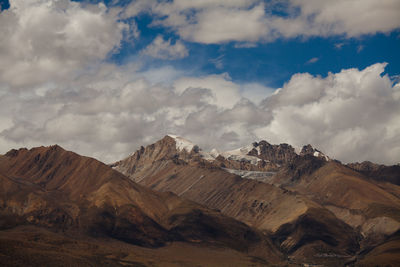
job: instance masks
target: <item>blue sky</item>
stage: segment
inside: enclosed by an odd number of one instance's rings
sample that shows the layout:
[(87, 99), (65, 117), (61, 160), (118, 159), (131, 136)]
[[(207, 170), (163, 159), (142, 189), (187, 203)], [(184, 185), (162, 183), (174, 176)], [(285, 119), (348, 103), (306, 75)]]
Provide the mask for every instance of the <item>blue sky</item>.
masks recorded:
[[(378, 62), (385, 62), (390, 63), (384, 71), (391, 76), (400, 74), (400, 29), (385, 33), (371, 34), (348, 38), (344, 34), (326, 38), (318, 37), (279, 39), (273, 42), (260, 42), (249, 48), (236, 48), (234, 41), (218, 44), (202, 44), (191, 42), (184, 42), (190, 51), (188, 56), (182, 59), (166, 62), (162, 60), (152, 60), (146, 67), (150, 68), (154, 65), (172, 65), (178, 69), (189, 70), (202, 75), (228, 73), (233, 80), (240, 83), (252, 81), (262, 83), (269, 87), (276, 88), (280, 87), (295, 73), (307, 72), (311, 74), (325, 76), (330, 72), (338, 72), (342, 69), (355, 68), (361, 69)], [(140, 31), (140, 38), (134, 42), (123, 42), (120, 51), (110, 56), (110, 60), (118, 64), (126, 64), (130, 57), (134, 57), (144, 48), (152, 42), (157, 35), (163, 35), (165, 39), (176, 40), (180, 38), (172, 31), (163, 27), (152, 26), (152, 16), (147, 14), (143, 14), (134, 19)], [(132, 1), (101, 1), (97, 0), (85, 1), (79, 1), (75, 2), (104, 3), (109, 6), (125, 6)], [(216, 67), (215, 62), (216, 58), (220, 63), (220, 67)], [(272, 13), (279, 14), (274, 9)]]
[(151, 143), (169, 133), (180, 135), (192, 140), (206, 150), (215, 147), (220, 150), (231, 149), (263, 139), (273, 143), (288, 143), (298, 147), (310, 143), (332, 157), (346, 162), (368, 160), (390, 164), (400, 162), (400, 50), (400, 2), (396, 0), (366, 0), (308, 1), (292, 0), (273, 1), (255, 0), (142, 0), (110, 1), (88, 0), (81, 1), (61, 0), (0, 0), (0, 58), (0, 151), (6, 151), (14, 147), (43, 145), (57, 143), (69, 149), (110, 162), (124, 157), (140, 146)]
[[(172, 65), (179, 69), (190, 70), (202, 75), (228, 73), (233, 80), (240, 83), (252, 81), (262, 83), (269, 87), (277, 88), (282, 86), (295, 73), (307, 72), (316, 75), (326, 76), (330, 72), (338, 72), (342, 69), (353, 68), (361, 69), (378, 62), (389, 62), (385, 72), (392, 76), (400, 73), (400, 30), (389, 33), (382, 33), (357, 37), (348, 39), (343, 36), (338, 36), (326, 38), (318, 37), (303, 38), (279, 39), (273, 42), (259, 43), (254, 47), (246, 48), (235, 48), (235, 42), (229, 42), (221, 44), (202, 44), (191, 42), (184, 42), (189, 51), (189, 56), (172, 61), (152, 60), (147, 67), (154, 65)], [(161, 34), (167, 39), (178, 40), (179, 36), (165, 28), (148, 26), (152, 23), (151, 17), (146, 15), (136, 19), (142, 37), (134, 43), (124, 42), (120, 52), (112, 55), (110, 59), (118, 64), (125, 64), (130, 57), (135, 55), (152, 42), (157, 35)], [(220, 68), (213, 63), (216, 59), (221, 63)], [(317, 62), (309, 62), (312, 58), (317, 58)]]

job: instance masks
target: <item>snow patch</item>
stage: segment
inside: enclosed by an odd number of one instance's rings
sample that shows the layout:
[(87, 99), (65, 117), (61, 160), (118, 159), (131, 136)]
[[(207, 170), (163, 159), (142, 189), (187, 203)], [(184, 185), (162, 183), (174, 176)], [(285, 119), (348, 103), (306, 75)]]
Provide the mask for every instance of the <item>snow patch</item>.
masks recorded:
[(330, 161), (330, 158), (323, 153), (317, 150), (315, 150), (315, 152), (313, 154), (314, 157), (319, 157), (325, 159), (325, 161)]
[(202, 158), (208, 161), (214, 161), (220, 154), (220, 152), (216, 149), (215, 148), (210, 151), (211, 152), (207, 152), (201, 151), (199, 152)]
[(252, 164), (255, 165), (260, 161), (262, 160), (257, 157), (248, 155), (247, 154), (254, 148), (253, 144), (248, 146), (237, 149), (225, 152), (222, 152), (221, 155), (227, 159), (232, 160), (239, 161), (244, 160), (248, 161)]
[(176, 144), (176, 149), (179, 151), (186, 150), (187, 152), (191, 152), (191, 151), (195, 145), (196, 144), (194, 144), (188, 140), (184, 138), (180, 137), (176, 135), (168, 134), (168, 136), (174, 139)]
[(257, 155), (261, 155), (261, 153), (260, 146), (258, 146), (256, 147), (257, 153)]

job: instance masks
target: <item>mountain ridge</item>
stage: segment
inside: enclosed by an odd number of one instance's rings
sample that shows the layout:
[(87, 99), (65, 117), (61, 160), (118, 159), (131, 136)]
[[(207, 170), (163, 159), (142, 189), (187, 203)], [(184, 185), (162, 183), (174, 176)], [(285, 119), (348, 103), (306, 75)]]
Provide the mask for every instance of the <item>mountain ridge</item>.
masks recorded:
[(84, 157), (56, 146), (13, 150), (0, 157), (0, 203), (2, 207), (1, 218), (12, 218), (7, 222), (0, 220), (0, 229), (7, 229), (26, 224), (62, 231), (77, 231), (88, 236), (112, 238), (139, 246), (154, 247), (166, 246), (171, 242), (182, 242), (223, 246), (243, 253), (269, 259), (268, 261), (277, 262), (281, 260), (280, 252), (275, 249), (268, 237), (244, 224), (210, 209), (167, 192), (155, 192), (134, 182), (108, 166), (92, 158)]
[[(338, 255), (354, 254), (360, 245), (361, 250), (378, 245), (400, 229), (400, 202), (397, 196), (383, 187), (369, 181), (366, 176), (330, 158), (308, 144), (298, 153), (289, 144), (271, 145), (265, 141), (256, 142), (244, 149), (239, 149), (230, 154), (238, 157), (224, 157), (222, 153), (211, 158), (205, 157), (201, 149), (191, 144), (191, 151), (177, 149), (174, 137), (167, 136), (151, 145), (142, 148), (132, 156), (113, 165), (113, 168), (122, 172), (138, 183), (159, 191), (169, 191), (212, 208), (220, 209), (222, 213), (233, 217), (259, 229), (269, 232), (278, 246), (297, 260), (303, 260), (311, 255), (319, 255), (315, 249), (319, 247)], [(325, 231), (308, 236), (310, 230), (305, 226), (311, 224)], [(338, 244), (345, 241), (338, 246), (347, 250), (337, 250), (333, 244)], [(152, 157), (161, 151), (165, 152), (162, 157)], [(261, 162), (272, 163), (267, 168)], [(258, 159), (254, 161), (246, 156), (254, 157)], [(317, 263), (323, 261), (311, 257)], [(261, 179), (259, 174), (266, 174)], [(342, 236), (345, 231), (347, 237)]]

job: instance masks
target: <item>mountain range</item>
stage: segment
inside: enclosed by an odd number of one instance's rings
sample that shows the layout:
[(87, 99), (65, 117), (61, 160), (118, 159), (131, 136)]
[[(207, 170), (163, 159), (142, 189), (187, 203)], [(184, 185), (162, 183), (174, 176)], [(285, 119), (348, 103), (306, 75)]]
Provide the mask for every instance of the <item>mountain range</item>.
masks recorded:
[(288, 144), (273, 145), (263, 140), (235, 150), (221, 152), (216, 150), (205, 152), (197, 145), (180, 136), (168, 135), (155, 143), (139, 149), (126, 158), (109, 165), (88, 157), (81, 156), (57, 146), (12, 150), (0, 157), (0, 263), (4, 266), (38, 265), (65, 266), (69, 265), (84, 266), (103, 265), (162, 266), (300, 266), (306, 264), (326, 266), (397, 266), (400, 262), (400, 167), (379, 165), (370, 162), (343, 164), (309, 145), (297, 150)]

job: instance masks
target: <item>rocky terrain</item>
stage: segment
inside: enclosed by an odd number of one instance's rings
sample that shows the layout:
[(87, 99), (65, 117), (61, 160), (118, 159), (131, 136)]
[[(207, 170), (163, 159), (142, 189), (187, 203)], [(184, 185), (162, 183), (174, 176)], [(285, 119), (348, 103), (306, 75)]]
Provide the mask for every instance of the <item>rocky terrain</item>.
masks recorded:
[[(135, 262), (128, 245), (149, 248), (150, 258), (157, 258), (158, 252), (166, 254), (164, 249), (155, 249), (170, 247), (179, 255), (179, 247), (193, 254), (202, 253), (213, 247), (221, 248), (214, 251), (216, 262), (230, 262), (229, 255), (243, 262), (252, 262), (256, 264), (279, 263), (282, 259), (281, 253), (274, 247), (270, 238), (263, 233), (218, 212), (179, 197), (171, 193), (155, 192), (136, 183), (99, 161), (67, 151), (58, 146), (13, 150), (0, 157), (0, 262), (4, 265), (20, 266), (33, 261), (34, 265), (41, 266), (47, 259), (55, 265), (58, 260), (68, 259), (66, 264), (74, 265), (123, 264), (127, 257), (131, 257), (130, 261)], [(110, 242), (126, 248), (120, 252), (127, 256), (116, 256), (118, 249), (114, 249), (105, 254)], [(23, 239), (24, 231), (32, 238), (27, 240)], [(89, 246), (89, 252), (80, 250)], [(174, 259), (172, 253), (166, 260)], [(55, 247), (56, 251), (48, 251)]]
[(359, 265), (374, 262), (373, 257), (380, 258), (373, 253), (387, 253), (394, 257), (400, 252), (396, 249), (383, 252), (386, 245), (396, 247), (398, 243), (396, 236), (400, 228), (400, 204), (398, 188), (389, 186), (367, 176), (362, 172), (331, 159), (310, 145), (305, 146), (298, 152), (288, 144), (272, 145), (265, 141), (256, 142), (246, 147), (226, 152), (211, 151), (205, 152), (184, 138), (173, 136), (167, 136), (158, 142), (137, 151), (131, 156), (111, 166), (138, 183), (161, 192), (170, 191), (180, 196), (220, 211), (224, 214), (239, 220), (268, 234), (280, 250), (289, 257), (290, 262), (302, 264), (306, 262), (331, 266), (338, 266), (348, 263)]
[(265, 141), (255, 142), (248, 146), (229, 151), (206, 151), (182, 137), (170, 135), (146, 147), (141, 147), (129, 157), (110, 165), (104, 164), (92, 158), (81, 156), (57, 146), (12, 150), (0, 157), (0, 265), (5, 266), (121, 266), (386, 266), (397, 266), (400, 261), (400, 188), (397, 184), (397, 166), (386, 166), (369, 163), (343, 165), (309, 144), (299, 150), (287, 144), (272, 145)]

